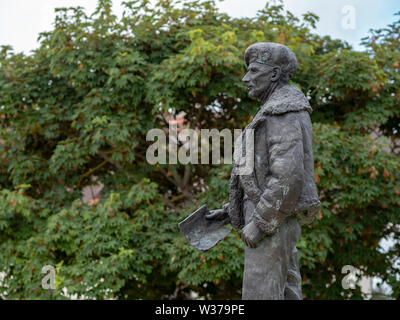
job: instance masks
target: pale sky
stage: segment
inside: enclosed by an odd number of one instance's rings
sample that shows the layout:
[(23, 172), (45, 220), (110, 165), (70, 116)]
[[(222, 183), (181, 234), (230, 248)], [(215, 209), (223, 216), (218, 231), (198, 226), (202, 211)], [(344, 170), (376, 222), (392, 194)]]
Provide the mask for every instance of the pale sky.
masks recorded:
[[(320, 20), (317, 24), (317, 34), (327, 35), (348, 41), (357, 50), (363, 50), (363, 47), (359, 45), (360, 39), (368, 35), (370, 29), (383, 28), (397, 20), (400, 16), (394, 16), (395, 13), (400, 11), (400, 0), (283, 0), (285, 7), (294, 14), (299, 17), (306, 12), (311, 11), (319, 16)], [(0, 0), (0, 45), (11, 45), (17, 53), (22, 51), (26, 53), (38, 47), (37, 38), (40, 32), (51, 30), (55, 15), (54, 8), (61, 7), (82, 6), (91, 14), (95, 8), (98, 0)], [(259, 9), (263, 8), (268, 0), (225, 0), (217, 5), (223, 11), (234, 17), (254, 17)], [(121, 4), (123, 0), (113, 0), (116, 15), (121, 15), (123, 10)], [(382, 248), (388, 248), (393, 241), (382, 241)]]
[[(363, 49), (359, 44), (361, 38), (368, 35), (369, 28), (381, 28), (399, 19), (393, 14), (400, 11), (400, 0), (296, 0), (284, 0), (285, 7), (297, 16), (310, 11), (318, 15), (320, 19), (317, 25), (317, 33), (330, 36), (348, 41), (357, 50)], [(18, 52), (22, 51), (26, 53), (38, 47), (37, 39), (39, 32), (51, 30), (55, 15), (54, 8), (58, 7), (81, 6), (87, 9), (89, 13), (93, 12), (98, 0), (0, 0), (0, 45), (10, 45)], [(226, 0), (218, 4), (221, 10), (235, 17), (254, 17), (257, 11), (265, 6), (267, 0)], [(121, 0), (114, 0), (114, 10), (119, 16), (122, 12)]]

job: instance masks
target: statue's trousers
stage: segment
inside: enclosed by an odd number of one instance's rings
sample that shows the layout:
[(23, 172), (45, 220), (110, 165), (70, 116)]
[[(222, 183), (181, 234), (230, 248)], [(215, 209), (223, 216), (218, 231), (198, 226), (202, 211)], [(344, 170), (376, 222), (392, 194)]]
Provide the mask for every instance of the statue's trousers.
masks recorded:
[[(280, 227), (275, 235), (266, 237), (259, 243), (258, 247), (253, 249), (246, 246), (245, 253), (245, 261), (243, 285), (242, 296), (243, 300), (302, 300), (301, 285), (301, 278), (298, 261), (296, 244), (301, 234), (301, 228), (295, 216), (293, 216), (286, 219)], [(244, 203), (245, 224), (250, 222), (255, 208), (253, 203), (249, 200), (245, 198)]]

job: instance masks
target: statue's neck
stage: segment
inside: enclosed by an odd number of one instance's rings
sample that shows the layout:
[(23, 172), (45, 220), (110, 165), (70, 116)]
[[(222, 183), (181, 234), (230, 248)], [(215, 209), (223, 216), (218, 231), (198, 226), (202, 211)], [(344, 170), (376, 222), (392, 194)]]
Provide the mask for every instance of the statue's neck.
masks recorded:
[(272, 82), (268, 89), (264, 92), (260, 100), (263, 103), (261, 104), (265, 104), (268, 100), (272, 94), (275, 90), (280, 88), (285, 84), (277, 80), (277, 82)]

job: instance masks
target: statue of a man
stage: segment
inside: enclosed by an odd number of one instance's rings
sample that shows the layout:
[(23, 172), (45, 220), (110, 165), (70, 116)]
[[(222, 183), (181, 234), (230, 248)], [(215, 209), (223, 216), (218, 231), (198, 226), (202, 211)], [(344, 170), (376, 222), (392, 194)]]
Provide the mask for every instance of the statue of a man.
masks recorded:
[(242, 299), (302, 299), (301, 286), (301, 278), (298, 261), (296, 245), (301, 233), (300, 225), (311, 223), (320, 208), (314, 177), (314, 167), (312, 147), (312, 127), (310, 116), (312, 109), (306, 97), (296, 86), (288, 84), (297, 69), (297, 60), (295, 54), (284, 45), (263, 42), (254, 44), (247, 48), (244, 59), (249, 70), (242, 80), (249, 89), (249, 95), (262, 103), (260, 110), (244, 131), (244, 136), (249, 128), (254, 130), (254, 167), (251, 174), (241, 175), (237, 174), (236, 163), (232, 172), (230, 183), (230, 202), (223, 209), (211, 211), (206, 219), (217, 220), (230, 218), (230, 222), (235, 229), (242, 230), (242, 239), (246, 245)]

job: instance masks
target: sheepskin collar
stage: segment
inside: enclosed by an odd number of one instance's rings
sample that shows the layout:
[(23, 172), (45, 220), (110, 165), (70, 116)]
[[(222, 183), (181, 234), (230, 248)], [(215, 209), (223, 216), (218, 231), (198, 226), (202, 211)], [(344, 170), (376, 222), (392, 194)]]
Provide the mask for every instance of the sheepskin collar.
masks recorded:
[(284, 85), (273, 92), (265, 104), (262, 106), (260, 111), (265, 115), (278, 115), (290, 112), (297, 112), (305, 110), (312, 114), (312, 109), (308, 100), (300, 89), (294, 85)]

